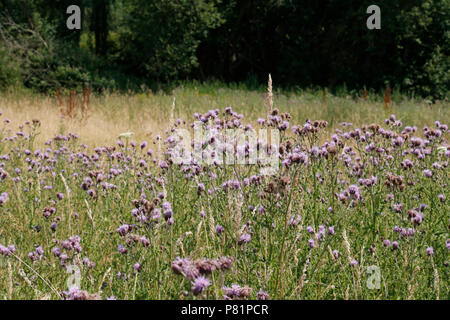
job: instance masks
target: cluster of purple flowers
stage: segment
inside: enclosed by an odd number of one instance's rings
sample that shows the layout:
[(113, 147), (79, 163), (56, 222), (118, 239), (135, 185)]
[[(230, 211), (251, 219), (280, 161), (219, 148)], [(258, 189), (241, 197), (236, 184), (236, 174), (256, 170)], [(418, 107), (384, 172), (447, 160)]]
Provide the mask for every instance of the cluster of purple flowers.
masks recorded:
[(10, 256), (10, 255), (16, 251), (15, 247), (14, 245), (10, 245), (7, 247), (3, 245), (0, 244), (0, 254), (6, 257)]
[(224, 256), (218, 259), (200, 259), (193, 261), (188, 258), (183, 258), (177, 257), (172, 263), (172, 269), (175, 274), (183, 275), (186, 279), (191, 280), (196, 278), (202, 274), (209, 274), (217, 270), (225, 271), (231, 269), (235, 259), (232, 257), (228, 257)]
[(68, 290), (69, 291), (65, 291), (64, 290), (63, 295), (66, 300), (101, 300), (101, 296), (98, 294), (91, 294), (88, 292), (84, 290), (82, 290), (76, 287), (73, 287)]
[(330, 235), (334, 235), (335, 231), (334, 226), (330, 226), (327, 230), (326, 227), (322, 225), (319, 225), (318, 230), (319, 231), (315, 232), (313, 227), (311, 226), (307, 226), (306, 229), (307, 232), (314, 235), (314, 238), (308, 240), (308, 248), (312, 248), (316, 247), (318, 243), (316, 243), (316, 241), (321, 242), (325, 240), (326, 236), (326, 234)]
[(370, 178), (366, 179), (360, 178), (358, 181), (359, 184), (363, 186), (370, 187), (374, 186), (376, 185), (378, 180), (376, 176), (371, 176)]
[[(393, 222), (406, 227), (395, 226), (388, 234), (374, 228), (375, 240), (369, 251), (374, 255), (376, 243), (381, 243), (385, 254), (397, 254), (411, 243), (421, 243), (421, 255), (434, 256), (435, 262), (441, 255), (441, 246), (429, 239), (428, 225), (435, 220), (434, 212), (446, 209), (446, 173), (450, 151), (444, 136), (448, 133), (448, 126), (436, 121), (435, 128), (423, 127), (423, 137), (416, 137), (417, 127), (406, 127), (393, 115), (386, 119), (387, 129), (375, 124), (354, 128), (341, 128), (323, 139), (319, 135), (329, 123), (307, 120), (302, 126), (291, 125), (290, 116), (275, 109), (265, 118), (256, 122), (265, 129), (278, 129), (284, 138), (278, 149), (263, 139), (257, 139), (256, 147), (247, 141), (238, 146), (238, 138), (227, 140), (219, 130), (234, 129), (248, 133), (254, 127), (243, 123), (243, 115), (228, 107), (222, 113), (217, 109), (194, 115), (195, 121), (190, 127), (199, 125), (209, 132), (201, 142), (194, 140), (191, 146), (200, 148), (204, 157), (231, 150), (234, 156), (247, 157), (260, 150), (265, 150), (280, 160), (279, 171), (269, 176), (254, 173), (264, 165), (258, 161), (245, 170), (238, 166), (226, 167), (215, 160), (205, 164), (199, 164), (192, 160), (175, 163), (171, 157), (177, 142), (173, 129), (184, 123), (179, 118), (164, 136), (158, 136), (154, 144), (164, 145), (155, 156), (147, 141), (140, 142), (119, 140), (115, 146), (91, 148), (84, 144), (76, 145), (76, 134), (58, 135), (47, 141), (43, 149), (35, 150), (13, 146), (6, 154), (0, 156), (0, 179), (5, 187), (13, 186), (28, 194), (33, 193), (31, 207), (43, 213), (33, 217), (34, 228), (26, 231), (43, 236), (28, 257), (35, 262), (45, 259), (46, 238), (56, 244), (52, 249), (53, 259), (65, 266), (71, 261), (86, 269), (94, 269), (95, 263), (85, 256), (79, 235), (62, 241), (55, 238), (68, 225), (82, 231), (85, 247), (88, 243), (81, 228), (85, 216), (74, 213), (65, 215), (67, 206), (82, 204), (92, 225), (102, 226), (103, 215), (115, 215), (113, 204), (118, 203), (126, 210), (112, 217), (117, 225), (107, 234), (121, 241), (112, 259), (130, 260), (129, 271), (117, 273), (120, 279), (130, 279), (131, 275), (140, 276), (147, 271), (145, 259), (139, 250), (143, 247), (168, 252), (164, 238), (154, 240), (157, 236), (179, 231), (194, 225), (200, 220), (209, 233), (219, 235), (209, 239), (232, 249), (240, 257), (239, 266), (260, 254), (257, 242), (264, 243), (267, 232), (285, 231), (289, 242), (305, 225), (309, 236), (300, 244), (312, 254), (327, 240), (333, 262), (342, 256), (338, 249), (333, 250), (335, 229), (332, 225), (344, 217), (355, 224), (351, 234), (361, 225), (365, 227), (373, 222), (364, 215), (374, 206), (384, 213), (374, 215), (375, 227)], [(173, 272), (187, 278), (193, 295), (203, 295), (213, 283), (211, 273), (232, 269), (235, 259), (225, 256), (217, 259), (176, 258), (171, 265)], [(253, 288), (233, 284), (223, 289), (225, 299), (248, 299)], [(65, 295), (68, 299), (83, 300), (98, 297), (73, 287)], [(239, 228), (233, 229), (234, 215), (233, 200), (235, 195), (242, 196), (245, 204), (236, 206), (239, 211)], [(12, 188), (0, 194), (0, 207), (7, 213), (15, 204), (8, 201)], [(4, 140), (13, 143), (31, 137), (21, 129), (15, 135)], [(14, 246), (0, 246), (0, 254), (7, 257), (16, 251)], [(194, 257), (198, 252), (192, 249), (191, 241), (180, 249)], [(189, 203), (184, 209), (179, 191), (194, 190), (183, 195)], [(433, 188), (431, 201), (428, 191), (417, 188), (420, 183)], [(268, 293), (261, 290), (255, 296), (259, 299), (268, 299)], [(349, 265), (356, 267), (359, 262), (350, 257)], [(433, 210), (431, 215), (425, 204), (418, 204), (425, 201)], [(361, 213), (362, 217), (355, 215), (344, 215), (348, 212)], [(292, 191), (292, 203), (287, 203), (288, 195)], [(445, 246), (450, 251), (450, 239), (446, 239)], [(353, 127), (348, 123), (341, 123), (342, 127)], [(210, 150), (213, 145), (219, 146), (214, 152)], [(311, 210), (311, 199), (317, 212)], [(279, 212), (287, 212), (280, 220)], [(43, 223), (53, 231), (43, 228)]]
[(41, 260), (43, 258), (44, 252), (43, 248), (41, 246), (37, 246), (36, 244), (36, 247), (34, 251), (28, 253), (28, 257), (33, 261)]
[(2, 194), (1, 192), (0, 199), (0, 206), (1, 206), (8, 201), (8, 193), (4, 192)]
[(401, 237), (409, 237), (414, 236), (415, 232), (416, 232), (415, 229), (411, 228), (401, 228), (397, 226), (396, 225), (393, 229), (394, 232), (399, 233)]
[[(54, 247), (52, 250), (52, 254), (56, 257), (60, 259), (61, 266), (66, 266), (68, 260), (72, 257), (68, 256), (73, 252), (74, 254), (78, 254), (82, 252), (81, 241), (81, 237), (76, 235), (70, 237), (66, 240), (61, 241), (56, 239), (56, 242), (59, 246)], [(88, 259), (87, 260), (83, 260), (83, 264), (87, 265), (89, 268), (93, 268), (96, 265)]]
[(225, 256), (218, 259), (200, 259), (193, 261), (188, 258), (183, 258), (177, 257), (172, 263), (172, 269), (176, 275), (177, 274), (184, 276), (186, 279), (191, 280), (193, 285), (191, 289), (194, 295), (197, 295), (204, 292), (211, 284), (210, 280), (207, 278), (205, 276), (217, 270), (225, 271), (231, 269), (234, 261), (234, 257), (225, 257)]
[(398, 249), (399, 247), (399, 243), (396, 241), (392, 241), (392, 243), (389, 239), (385, 239), (384, 241), (383, 239), (383, 244), (385, 247), (389, 247), (392, 246), (392, 249)]
[(192, 289), (191, 289), (194, 295), (197, 295), (204, 292), (211, 284), (210, 280), (205, 277), (206, 276), (201, 275), (199, 276), (193, 280), (192, 285), (193, 283)]
[(253, 290), (253, 289), (248, 286), (241, 286), (237, 284), (233, 284), (229, 287), (223, 287), (224, 297), (225, 300), (240, 299), (245, 299), (249, 298)]
[(349, 200), (353, 200), (357, 201), (361, 200), (361, 193), (358, 187), (359, 186), (352, 184), (354, 185), (351, 185), (346, 189), (342, 191), (339, 195), (339, 200), (344, 203), (348, 201)]

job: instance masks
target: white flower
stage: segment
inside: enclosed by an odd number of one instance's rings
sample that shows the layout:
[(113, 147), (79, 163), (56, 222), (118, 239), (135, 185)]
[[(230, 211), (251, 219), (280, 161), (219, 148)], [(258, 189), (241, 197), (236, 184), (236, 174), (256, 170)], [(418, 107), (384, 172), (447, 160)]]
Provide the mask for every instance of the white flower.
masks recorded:
[(446, 146), (442, 146), (437, 148), (438, 153), (440, 153), (440, 154), (445, 152), (447, 149), (447, 147)]
[(123, 138), (121, 137), (128, 138), (129, 138), (136, 133), (132, 132), (124, 132), (126, 133), (122, 133), (117, 137), (119, 138)]

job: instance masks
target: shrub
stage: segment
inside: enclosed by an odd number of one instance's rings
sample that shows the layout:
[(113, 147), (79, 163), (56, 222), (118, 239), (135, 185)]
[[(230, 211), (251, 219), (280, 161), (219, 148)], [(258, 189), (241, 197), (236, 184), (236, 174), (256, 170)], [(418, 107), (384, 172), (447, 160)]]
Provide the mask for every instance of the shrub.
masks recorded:
[(5, 87), (17, 85), (19, 83), (20, 77), (19, 65), (14, 60), (6, 50), (0, 49), (0, 88)]

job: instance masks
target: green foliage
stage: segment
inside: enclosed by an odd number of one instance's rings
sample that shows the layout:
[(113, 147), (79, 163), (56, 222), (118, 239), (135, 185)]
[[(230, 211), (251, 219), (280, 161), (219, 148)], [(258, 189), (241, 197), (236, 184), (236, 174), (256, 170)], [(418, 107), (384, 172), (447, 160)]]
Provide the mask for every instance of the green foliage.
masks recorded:
[(450, 98), (449, 94), (450, 82), (450, 56), (442, 54), (440, 47), (437, 47), (428, 61), (423, 66), (421, 70), (415, 72), (415, 82), (412, 83), (410, 87), (415, 91), (424, 96), (436, 97), (437, 98), (446, 99)]
[(202, 73), (229, 81), (245, 81), (249, 74), (257, 77), (260, 83), (265, 82), (269, 71), (278, 83), (305, 87), (312, 85), (335, 88), (346, 84), (349, 89), (361, 89), (365, 86), (384, 90), (386, 82), (419, 95), (442, 99), (448, 96), (449, 51), (450, 3), (445, 0), (433, 0), (421, 1), (399, 0), (378, 4), (381, 8), (381, 30), (367, 30), (366, 25), (366, 8), (374, 2), (368, 1), (356, 2), (348, 0), (306, 3), (302, 1), (230, 1), (218, 7), (226, 22), (218, 28), (200, 46), (199, 54)]
[(206, 37), (209, 29), (218, 25), (220, 17), (213, 3), (201, 0), (191, 1), (186, 0), (180, 1), (163, 0), (155, 1), (147, 1), (133, 0), (127, 2), (127, 9), (129, 13), (128, 29), (121, 32), (121, 46), (124, 51), (122, 56), (127, 58), (130, 68), (134, 68), (137, 72), (149, 78), (159, 80), (172, 80), (187, 76), (193, 68), (198, 67), (198, 60), (196, 54), (196, 50), (202, 39)]
[(399, 46), (406, 57), (403, 62), (406, 71), (405, 73), (404, 84), (422, 96), (429, 96), (442, 99), (449, 97), (450, 79), (449, 73), (450, 69), (450, 2), (446, 1), (437, 1), (427, 0), (412, 8), (408, 11), (399, 16), (398, 21), (403, 27), (403, 34), (398, 36), (399, 40)]
[(19, 72), (19, 66), (9, 54), (4, 50), (0, 50), (0, 88), (17, 85), (20, 79)]
[[(228, 82), (244, 82), (248, 87), (255, 88), (266, 82), (269, 72), (278, 84), (288, 87), (329, 87), (333, 92), (346, 85), (349, 91), (357, 92), (365, 87), (383, 91), (387, 82), (402, 91), (436, 100), (448, 99), (450, 64), (450, 2), (446, 0), (395, 0), (381, 3), (381, 30), (366, 29), (367, 8), (373, 1), (334, 0), (325, 2), (293, 0), (213, 0), (154, 0), (76, 0), (27, 0), (24, 7), (19, 2), (7, 0), (0, 8), (0, 12), (12, 17), (23, 30), (17, 40), (21, 47), (33, 49), (21, 53), (13, 52), (25, 74), (21, 80), (24, 85), (44, 91), (55, 85), (80, 86), (80, 82), (89, 82), (99, 90), (104, 88), (138, 89), (142, 85), (160, 87), (172, 82), (187, 79), (217, 79)], [(71, 3), (82, 7), (82, 31), (68, 30), (65, 25), (65, 9)], [(8, 26), (7, 31), (15, 36), (19, 33)], [(46, 41), (41, 43), (37, 33)]]

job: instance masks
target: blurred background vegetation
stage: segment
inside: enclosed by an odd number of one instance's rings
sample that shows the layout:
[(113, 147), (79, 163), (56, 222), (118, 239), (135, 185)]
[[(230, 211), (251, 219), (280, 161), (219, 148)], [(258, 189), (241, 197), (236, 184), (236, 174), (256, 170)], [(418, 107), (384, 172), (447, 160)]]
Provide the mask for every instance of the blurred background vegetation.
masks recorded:
[[(381, 2), (354, 0), (150, 0), (0, 0), (0, 87), (25, 87), (41, 92), (52, 92), (56, 89), (80, 89), (89, 84), (97, 93), (104, 90), (137, 91), (161, 89), (186, 80), (217, 81), (228, 83), (243, 83), (247, 88), (254, 89), (266, 84), (268, 72), (278, 85), (289, 89), (316, 87), (327, 87), (332, 93), (341, 90), (361, 90), (365, 87), (375, 90), (383, 90), (387, 83), (403, 93), (435, 100), (449, 99), (450, 75), (450, 0), (394, 0)], [(66, 26), (66, 8), (73, 4), (80, 6), (82, 13), (82, 30), (68, 30)], [(381, 8), (381, 30), (367, 30), (367, 6), (377, 3)]]

